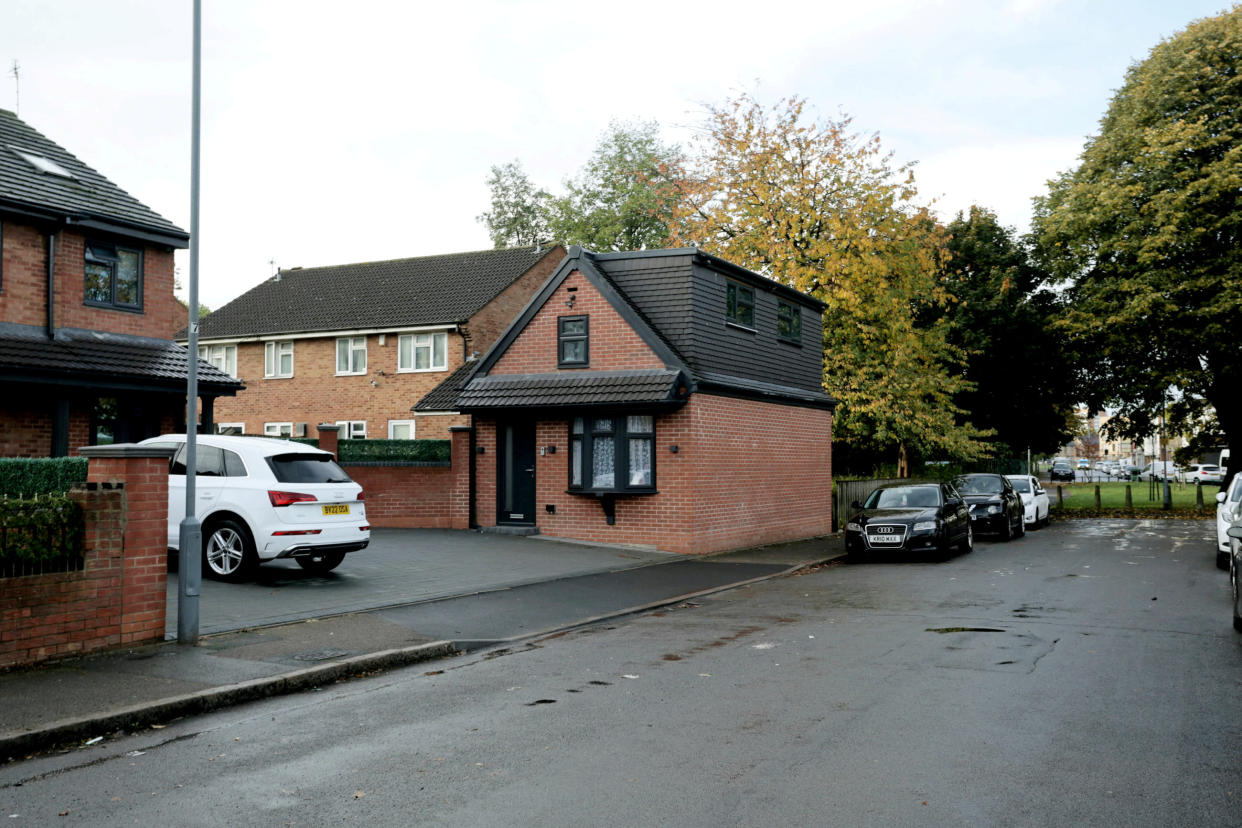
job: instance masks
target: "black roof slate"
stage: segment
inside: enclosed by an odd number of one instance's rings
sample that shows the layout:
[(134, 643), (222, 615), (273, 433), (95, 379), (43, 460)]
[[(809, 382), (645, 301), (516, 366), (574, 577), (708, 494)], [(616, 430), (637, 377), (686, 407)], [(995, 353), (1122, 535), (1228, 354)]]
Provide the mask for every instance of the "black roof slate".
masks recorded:
[[(188, 367), (188, 350), (168, 340), (79, 329), (58, 329), (54, 340), (48, 338), (44, 328), (0, 322), (0, 379), (11, 381), (72, 383), (88, 387), (148, 387), (154, 389), (174, 390), (186, 383)], [(197, 364), (199, 391), (217, 395), (234, 393), (244, 387), (241, 381), (200, 360)]]
[(457, 400), (460, 392), (478, 364), (477, 360), (466, 361), (413, 406), (411, 410), (420, 412), (439, 411), (457, 411)]
[(681, 405), (685, 400), (678, 395), (679, 372), (674, 370), (649, 369), (634, 371), (587, 372), (580, 371), (552, 374), (499, 375), (478, 377), (472, 380), (458, 398), (457, 407), (462, 410), (529, 408), (565, 408), (625, 404), (629, 405), (652, 404)]
[(563, 249), (531, 246), (282, 271), (204, 318), (200, 324), (200, 340), (291, 333), (321, 332), (456, 323), (467, 320), (523, 274), (549, 255), (562, 258)]
[[(124, 234), (135, 229), (154, 235), (156, 240), (174, 247), (186, 247), (189, 237), (187, 233), (140, 202), (96, 171), (8, 111), (0, 109), (0, 210), (7, 209), (60, 219), (84, 222), (90, 227)], [(72, 174), (71, 178), (39, 170), (14, 150), (45, 158)]]

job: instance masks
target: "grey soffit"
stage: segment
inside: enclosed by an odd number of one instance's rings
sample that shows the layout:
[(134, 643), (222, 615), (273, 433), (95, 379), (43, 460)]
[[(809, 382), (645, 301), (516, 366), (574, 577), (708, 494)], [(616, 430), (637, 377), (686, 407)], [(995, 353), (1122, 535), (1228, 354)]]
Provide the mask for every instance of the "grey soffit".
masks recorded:
[(458, 397), (465, 383), (479, 363), (475, 360), (464, 363), (456, 369), (446, 378), (415, 404), (411, 410), (419, 412), (444, 411), (456, 411)]
[(284, 270), (202, 319), (199, 340), (222, 338), (352, 330), (457, 323), (467, 320), (548, 255), (562, 256), (560, 249), (533, 246), (310, 268)]
[(655, 404), (682, 403), (677, 394), (679, 371), (656, 370), (602, 372), (567, 372), (551, 374), (493, 375), (473, 378), (460, 395), (457, 402), (458, 410), (577, 407), (582, 406)]
[[(55, 339), (49, 339), (41, 328), (4, 324), (0, 326), (0, 372), (10, 378), (23, 378), (32, 381), (73, 381), (88, 387), (104, 381), (127, 381), (168, 387), (187, 381), (188, 353), (185, 348), (167, 340), (77, 329), (59, 329)], [(241, 381), (202, 361), (197, 361), (198, 381), (202, 390), (232, 393), (244, 387)]]
[(702, 390), (714, 389), (739, 393), (751, 398), (761, 399), (766, 398), (779, 401), (801, 402), (820, 407), (834, 408), (836, 404), (836, 399), (824, 392), (814, 392), (800, 388), (753, 380), (732, 375), (700, 371), (696, 376)]
[[(184, 247), (187, 233), (143, 204), (99, 173), (8, 111), (0, 109), (0, 207), (25, 208), (62, 217), (131, 226), (157, 234), (173, 246)], [(42, 170), (26, 156), (47, 160), (70, 175), (66, 176)], [(120, 233), (125, 228), (114, 228)]]

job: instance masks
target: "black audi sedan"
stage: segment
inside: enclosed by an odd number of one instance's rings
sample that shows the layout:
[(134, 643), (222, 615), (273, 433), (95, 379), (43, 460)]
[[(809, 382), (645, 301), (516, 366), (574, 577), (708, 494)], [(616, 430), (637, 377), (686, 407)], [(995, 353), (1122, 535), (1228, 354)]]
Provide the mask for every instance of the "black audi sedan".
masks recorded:
[(1024, 509), (1020, 495), (1004, 475), (996, 474), (965, 474), (954, 479), (954, 487), (964, 498), (969, 507), (970, 521), (976, 532), (995, 533), (1007, 541), (1014, 537), (1025, 534)]
[(1075, 480), (1075, 472), (1068, 462), (1062, 461), (1054, 463), (1050, 472), (1050, 480), (1055, 481), (1062, 480), (1072, 482)]
[(884, 486), (873, 491), (864, 502), (855, 501), (852, 505), (855, 511), (847, 523), (845, 535), (847, 553), (856, 558), (879, 552), (899, 551), (908, 552), (947, 552), (955, 548), (968, 552), (973, 548), (973, 531), (964, 499), (947, 483)]

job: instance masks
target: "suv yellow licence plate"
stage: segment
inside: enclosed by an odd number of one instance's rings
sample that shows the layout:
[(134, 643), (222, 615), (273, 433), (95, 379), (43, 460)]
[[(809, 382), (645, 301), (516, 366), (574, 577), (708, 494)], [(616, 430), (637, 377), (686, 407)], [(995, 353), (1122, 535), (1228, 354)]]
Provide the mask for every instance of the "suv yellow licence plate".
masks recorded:
[(348, 504), (334, 504), (330, 505), (322, 505), (322, 513), (325, 515), (346, 515), (350, 513), (350, 508)]

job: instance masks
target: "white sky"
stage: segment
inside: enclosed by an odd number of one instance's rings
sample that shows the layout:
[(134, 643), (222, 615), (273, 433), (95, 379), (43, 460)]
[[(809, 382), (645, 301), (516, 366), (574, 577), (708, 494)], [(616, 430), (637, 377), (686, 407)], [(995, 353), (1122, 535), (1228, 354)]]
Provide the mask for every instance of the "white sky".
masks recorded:
[[(817, 0), (591, 3), (559, 0), (434, 3), (369, 0), (204, 0), (200, 301), (215, 309), (271, 275), (273, 267), (313, 266), (482, 249), (491, 245), (476, 216), (489, 207), (486, 179), (490, 166), (518, 158), (536, 183), (554, 190), (584, 163), (611, 119), (659, 121), (666, 141), (686, 143), (706, 104), (748, 91), (766, 103), (796, 93), (825, 115), (850, 114), (859, 132), (877, 132), (899, 162), (915, 161), (920, 190), (947, 218), (975, 202), (994, 209), (1004, 223), (1026, 230), (1031, 200), (1057, 172), (1072, 167), (1129, 65), (1193, 20), (1226, 10), (1222, 0)], [(20, 62), (20, 117), (159, 213), (189, 229), (191, 0), (2, 0), (0, 15), (0, 109), (18, 107), (11, 62)], [(188, 255), (178, 253), (182, 282), (188, 278)]]

